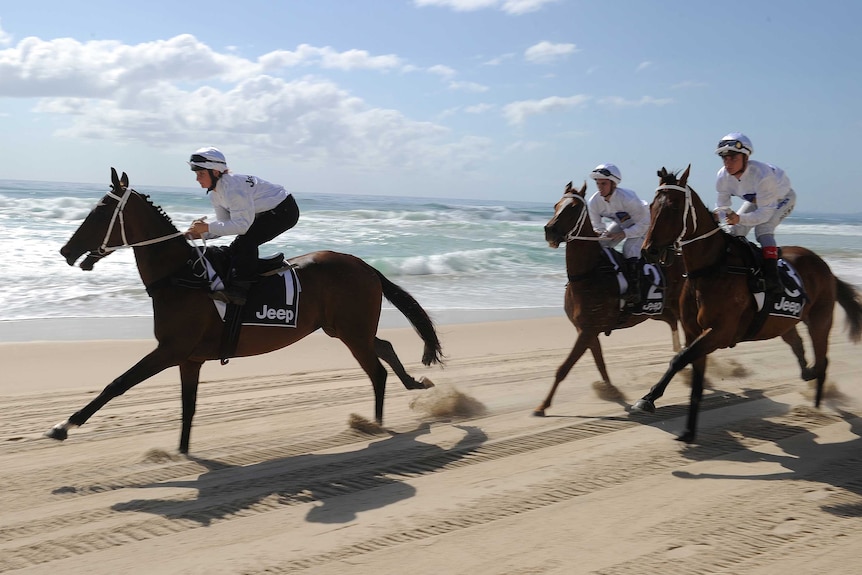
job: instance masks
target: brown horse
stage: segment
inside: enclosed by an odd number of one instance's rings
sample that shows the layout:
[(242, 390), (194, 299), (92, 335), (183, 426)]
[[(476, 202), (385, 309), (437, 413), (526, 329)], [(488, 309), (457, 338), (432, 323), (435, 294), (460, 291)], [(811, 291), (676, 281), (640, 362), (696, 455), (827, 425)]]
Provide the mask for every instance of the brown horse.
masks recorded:
[[(168, 367), (179, 366), (181, 379), (182, 425), (179, 450), (188, 453), (192, 420), (195, 412), (200, 370), (205, 361), (219, 358), (224, 325), (207, 290), (184, 287), (169, 279), (200, 258), (197, 248), (190, 244), (161, 209), (130, 188), (126, 174), (120, 179), (112, 167), (112, 190), (98, 203), (60, 252), (71, 266), (86, 252), (81, 268), (89, 271), (99, 258), (120, 247), (133, 247), (140, 276), (152, 299), (157, 347), (111, 383), (91, 402), (47, 433), (48, 437), (64, 441), (69, 427), (82, 425), (107, 402)], [(344, 343), (371, 380), (375, 399), (375, 419), (382, 424), (384, 395), (387, 371), (378, 359), (387, 361), (407, 389), (423, 389), (427, 386), (407, 374), (389, 342), (376, 337), (383, 295), (405, 315), (424, 342), (423, 364), (442, 363), (441, 347), (432, 320), (412, 296), (356, 256), (320, 250), (288, 260), (295, 268), (302, 290), (295, 328), (255, 326), (243, 326), (234, 356), (249, 356), (267, 353), (290, 345), (319, 329)]]
[[(746, 272), (746, 246), (719, 227), (712, 214), (692, 188), (687, 185), (690, 165), (679, 178), (663, 169), (659, 174), (662, 180), (651, 206), (651, 224), (642, 249), (647, 259), (659, 259), (666, 249), (681, 251), (687, 277), (680, 298), (681, 320), (687, 346), (673, 358), (666, 373), (634, 407), (633, 411), (655, 411), (654, 401), (661, 397), (673, 376), (687, 365), (692, 365), (690, 402), (686, 426), (678, 439), (689, 443), (695, 440), (698, 410), (702, 395), (707, 356), (715, 350), (734, 346), (741, 341), (767, 340), (779, 336), (791, 346), (803, 370), (802, 379), (817, 379), (815, 406), (820, 406), (826, 376), (828, 340), (833, 321), (834, 307), (836, 300), (846, 312), (851, 342), (858, 342), (862, 333), (862, 307), (858, 291), (832, 274), (830, 267), (817, 255), (804, 247), (786, 246), (781, 248), (782, 258), (791, 264), (802, 283), (807, 302), (798, 318), (759, 314)], [(795, 327), (800, 320), (807, 326), (815, 358), (813, 366), (807, 368), (801, 339)], [(767, 300), (763, 305), (779, 307), (776, 302)]]
[(680, 349), (677, 326), (679, 317), (678, 302), (682, 276), (681, 261), (671, 259), (665, 269), (666, 288), (663, 295), (663, 307), (660, 315), (633, 314), (629, 309), (621, 309), (617, 271), (609, 264), (590, 221), (586, 197), (586, 182), (580, 190), (575, 190), (570, 182), (554, 208), (554, 214), (544, 228), (546, 241), (554, 249), (566, 241), (566, 267), (568, 278), (565, 294), (564, 307), (567, 316), (574, 325), (578, 333), (573, 349), (557, 370), (554, 382), (546, 398), (534, 411), (535, 416), (544, 416), (560, 383), (588, 348), (606, 385), (612, 385), (602, 355), (599, 333), (609, 335), (614, 330), (631, 327), (651, 318), (667, 322), (672, 331), (674, 350)]

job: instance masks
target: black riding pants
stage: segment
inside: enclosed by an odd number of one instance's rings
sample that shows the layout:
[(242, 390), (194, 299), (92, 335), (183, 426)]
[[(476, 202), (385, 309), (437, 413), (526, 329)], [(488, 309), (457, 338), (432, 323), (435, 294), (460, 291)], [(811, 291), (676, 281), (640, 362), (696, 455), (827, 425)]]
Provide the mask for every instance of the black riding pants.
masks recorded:
[(233, 272), (232, 280), (248, 281), (255, 278), (257, 271), (258, 247), (295, 226), (299, 217), (299, 209), (294, 197), (290, 195), (273, 209), (255, 214), (254, 221), (246, 233), (238, 236), (230, 245), (230, 250)]

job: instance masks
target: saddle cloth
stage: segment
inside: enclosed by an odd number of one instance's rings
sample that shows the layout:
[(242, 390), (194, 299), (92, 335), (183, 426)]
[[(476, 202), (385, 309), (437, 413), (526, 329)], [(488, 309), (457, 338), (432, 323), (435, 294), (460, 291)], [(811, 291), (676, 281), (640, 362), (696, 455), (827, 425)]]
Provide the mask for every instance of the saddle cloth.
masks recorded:
[[(242, 310), (241, 325), (285, 327), (296, 327), (298, 321), (300, 284), (299, 279), (294, 268), (290, 267), (275, 274), (260, 277), (258, 282), (254, 284), (247, 297), (247, 301)], [(213, 268), (209, 260), (205, 260), (211, 289), (217, 291), (224, 289), (224, 284)], [(224, 320), (227, 306), (224, 302), (213, 300), (220, 317)]]
[[(640, 288), (641, 302), (630, 307), (628, 311), (634, 315), (660, 315), (664, 308), (664, 296), (666, 285), (666, 281), (660, 267), (640, 260), (637, 272), (642, 275), (639, 287)], [(628, 290), (628, 281), (621, 268), (619, 252), (603, 246), (606, 256), (616, 271), (621, 296)], [(621, 297), (620, 302), (620, 310), (625, 307), (625, 300)]]
[[(775, 301), (769, 302), (768, 315), (800, 319), (805, 304), (808, 299), (801, 281), (795, 269), (790, 263), (783, 259), (779, 259), (778, 264), (779, 277), (785, 292)], [(762, 310), (765, 302), (765, 295), (762, 291), (753, 294), (758, 311)]]

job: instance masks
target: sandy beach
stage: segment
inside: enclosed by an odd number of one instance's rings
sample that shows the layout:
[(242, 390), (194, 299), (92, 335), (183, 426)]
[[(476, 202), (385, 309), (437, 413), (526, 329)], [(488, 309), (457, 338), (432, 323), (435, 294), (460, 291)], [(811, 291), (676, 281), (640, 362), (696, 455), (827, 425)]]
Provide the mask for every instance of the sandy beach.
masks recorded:
[(565, 317), (438, 325), (447, 361), (444, 368), (421, 366), (421, 341), (408, 327), (382, 329), (413, 376), (431, 378), (436, 388), (407, 392), (390, 373), (383, 433), (369, 434), (349, 424), (374, 413), (370, 384), (341, 343), (318, 333), (271, 355), (205, 364), (189, 457), (178, 455), (180, 404), (177, 370), (164, 371), (113, 401), (61, 443), (41, 435), (75, 411), (155, 345), (148, 339), (0, 342), (2, 416), (0, 440), (0, 572), (116, 574), (416, 574), (524, 575), (529, 574), (855, 573), (862, 541), (862, 399), (860, 348), (848, 342), (839, 309), (831, 340), (827, 400), (818, 411), (788, 347), (779, 340), (743, 344), (710, 357), (698, 442), (690, 447), (674, 441), (687, 407), (687, 369), (674, 380), (654, 415), (631, 415), (625, 410), (657, 381), (673, 354), (667, 325), (651, 321), (601, 339), (617, 398), (601, 385), (591, 356), (582, 358), (562, 385), (546, 418), (532, 416), (576, 337)]

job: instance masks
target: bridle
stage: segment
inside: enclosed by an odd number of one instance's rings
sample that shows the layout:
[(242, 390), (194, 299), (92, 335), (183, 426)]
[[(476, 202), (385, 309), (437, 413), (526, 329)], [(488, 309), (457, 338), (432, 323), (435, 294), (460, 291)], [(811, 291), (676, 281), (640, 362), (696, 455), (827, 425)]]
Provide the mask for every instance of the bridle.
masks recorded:
[[(132, 188), (120, 188), (124, 191), (122, 196), (114, 194), (112, 190), (105, 195), (117, 200), (117, 204), (112, 215), (103, 241), (98, 249), (90, 252), (90, 257), (96, 259), (100, 259), (112, 252), (125, 247), (135, 247), (149, 245), (169, 240), (184, 235), (183, 232), (178, 231), (167, 235), (134, 243), (130, 243), (127, 238), (124, 219), (124, 209), (133, 190)], [(115, 225), (119, 220), (119, 224), (122, 240), (122, 244), (114, 246), (109, 246), (108, 243)]]
[(584, 236), (578, 235), (582, 230), (588, 218), (588, 209), (586, 200), (578, 194), (570, 193), (565, 193), (561, 199), (578, 199), (583, 205), (583, 209), (575, 225), (564, 237), (565, 242), (574, 240), (589, 241), (598, 241), (602, 239), (597, 236)]
[(685, 207), (683, 211), (683, 215), (682, 228), (680, 233), (673, 245), (674, 250), (679, 252), (685, 246), (696, 241), (709, 237), (721, 231), (721, 227), (717, 227), (707, 233), (684, 240), (683, 239), (688, 232), (687, 226), (690, 212), (693, 226), (692, 232), (697, 229), (697, 214), (693, 204), (691, 195), (692, 189), (688, 186), (682, 187), (677, 185), (668, 184), (657, 187), (656, 192), (665, 190), (669, 190), (681, 192), (685, 194)]

